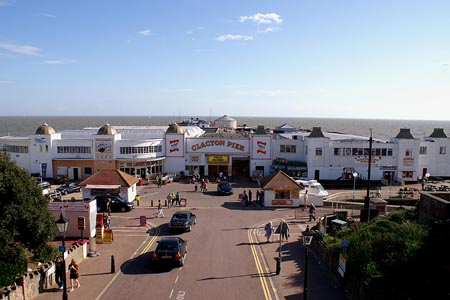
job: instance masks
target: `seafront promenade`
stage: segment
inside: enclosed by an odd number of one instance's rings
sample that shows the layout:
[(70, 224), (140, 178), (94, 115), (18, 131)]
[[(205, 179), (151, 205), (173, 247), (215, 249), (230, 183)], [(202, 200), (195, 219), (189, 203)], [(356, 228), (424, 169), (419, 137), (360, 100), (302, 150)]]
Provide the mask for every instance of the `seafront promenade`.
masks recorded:
[[(234, 196), (226, 197), (216, 196), (214, 192), (215, 184), (210, 184), (210, 193), (193, 193), (194, 185), (177, 182), (162, 186), (159, 190), (153, 183), (139, 187), (139, 192), (141, 196), (140, 206), (130, 213), (121, 214), (117, 213), (112, 215), (111, 222), (114, 233), (114, 241), (110, 244), (96, 244), (99, 256), (85, 258), (80, 265), (80, 280), (81, 286), (69, 294), (70, 299), (108, 299), (103, 296), (113, 284), (123, 276), (124, 267), (132, 258), (140, 239), (144, 239), (147, 234), (147, 228), (139, 226), (139, 215), (147, 215), (149, 224), (156, 228), (162, 226), (168, 219), (156, 218), (156, 208), (151, 206), (152, 202), (156, 206), (155, 200), (172, 191), (182, 191), (182, 195), (187, 198), (187, 209), (195, 211), (208, 211), (215, 214), (227, 214), (237, 209), (248, 214), (262, 214), (257, 225), (244, 224), (240, 226), (248, 226), (250, 240), (242, 242), (246, 244), (253, 244), (259, 254), (258, 258), (263, 266), (261, 271), (267, 283), (267, 299), (301, 299), (303, 292), (304, 260), (304, 253), (301, 240), (302, 234), (307, 225), (312, 226), (316, 223), (309, 220), (308, 213), (299, 209), (266, 209), (254, 204), (246, 208), (241, 207), (236, 197), (245, 189), (257, 189), (256, 184), (249, 181), (244, 184), (236, 184)], [(313, 253), (309, 258), (309, 298), (314, 299), (345, 299), (345, 293), (328, 270), (317, 259)], [(281, 219), (285, 219), (291, 227), (291, 235), (288, 242), (279, 243), (279, 238), (276, 234), (270, 243), (266, 243), (261, 225), (271, 219), (276, 226)], [(52, 285), (34, 300), (46, 300), (61, 299), (61, 291)], [(280, 250), (282, 255), (281, 271), (280, 275), (276, 275), (276, 262), (274, 258), (279, 256)], [(333, 212), (330, 207), (317, 208), (317, 215), (326, 214)], [(111, 273), (111, 255), (115, 256), (116, 273)], [(179, 207), (164, 209), (166, 218)], [(209, 226), (200, 220), (196, 226)], [(190, 263), (188, 257), (186, 264)]]

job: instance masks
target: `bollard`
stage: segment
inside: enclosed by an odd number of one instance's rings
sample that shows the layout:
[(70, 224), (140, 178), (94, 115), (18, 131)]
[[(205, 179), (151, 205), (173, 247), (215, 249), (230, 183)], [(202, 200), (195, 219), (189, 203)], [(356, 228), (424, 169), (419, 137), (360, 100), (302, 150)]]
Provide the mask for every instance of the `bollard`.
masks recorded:
[(165, 202), (164, 206), (167, 207), (168, 203), (167, 205), (167, 200), (165, 200)]
[(276, 275), (279, 275), (281, 271), (281, 261), (279, 257), (277, 257), (275, 258), (276, 262)]
[(153, 207), (153, 200), (151, 200), (151, 207)]
[(115, 262), (114, 257), (115, 256), (111, 255), (111, 273), (115, 273)]

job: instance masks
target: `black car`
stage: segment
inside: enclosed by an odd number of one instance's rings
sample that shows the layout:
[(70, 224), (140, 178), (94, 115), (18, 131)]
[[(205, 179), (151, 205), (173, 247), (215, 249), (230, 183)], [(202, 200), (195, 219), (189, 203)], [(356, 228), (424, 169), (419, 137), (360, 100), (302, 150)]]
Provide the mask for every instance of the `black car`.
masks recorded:
[(166, 266), (183, 266), (184, 264), (187, 251), (187, 241), (181, 238), (177, 237), (165, 237), (160, 240), (154, 252), (153, 251), (152, 262), (153, 264), (159, 267)]
[(134, 204), (125, 200), (119, 196), (115, 195), (104, 195), (100, 196), (94, 197), (97, 202), (97, 212), (108, 212), (108, 204), (109, 202), (109, 207), (111, 212), (126, 212), (130, 211), (134, 208)]
[(80, 192), (81, 191), (81, 187), (76, 183), (73, 182), (69, 183), (69, 182), (62, 185), (60, 187), (56, 188), (56, 191), (64, 195), (66, 195), (70, 193)]
[(217, 188), (217, 192), (221, 195), (231, 195), (233, 194), (233, 190), (229, 182), (225, 181), (222, 181), (218, 183)]
[(192, 226), (196, 224), (196, 215), (189, 211), (178, 211), (172, 215), (172, 217), (168, 225), (169, 227), (169, 232), (173, 231), (177, 229), (184, 230), (188, 232), (192, 230)]

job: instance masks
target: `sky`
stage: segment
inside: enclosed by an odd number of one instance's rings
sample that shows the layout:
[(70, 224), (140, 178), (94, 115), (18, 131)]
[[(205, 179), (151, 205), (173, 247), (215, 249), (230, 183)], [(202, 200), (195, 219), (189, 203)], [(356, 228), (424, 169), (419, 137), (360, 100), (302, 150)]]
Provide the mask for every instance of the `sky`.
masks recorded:
[(179, 116), (206, 116), (213, 115), (281, 117), (395, 119), (420, 120), (450, 120), (450, 1), (444, 0), (144, 0), (88, 0), (67, 1), (55, 0), (0, 0), (0, 116)]

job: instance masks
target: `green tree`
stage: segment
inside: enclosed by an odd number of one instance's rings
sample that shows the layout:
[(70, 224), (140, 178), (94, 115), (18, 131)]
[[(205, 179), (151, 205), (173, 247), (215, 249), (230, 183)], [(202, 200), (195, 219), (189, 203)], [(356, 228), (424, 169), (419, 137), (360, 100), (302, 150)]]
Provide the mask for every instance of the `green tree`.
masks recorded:
[(26, 258), (23, 250), (26, 249), (32, 254), (32, 258), (36, 260), (43, 259), (50, 252), (48, 244), (55, 237), (57, 230), (54, 220), (48, 209), (48, 202), (29, 174), (10, 160), (5, 154), (0, 153), (0, 278), (0, 282), (1, 286), (11, 283), (16, 276), (26, 270)]

